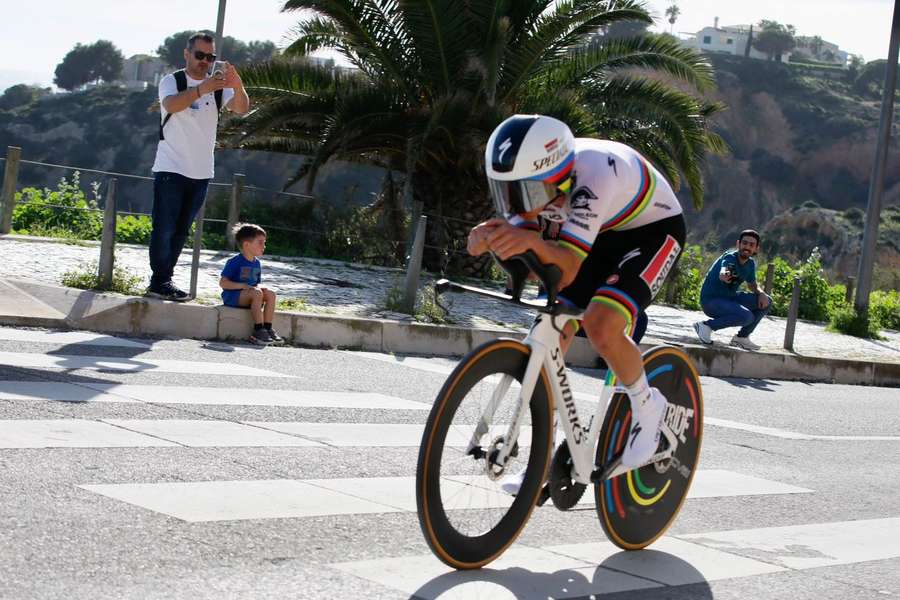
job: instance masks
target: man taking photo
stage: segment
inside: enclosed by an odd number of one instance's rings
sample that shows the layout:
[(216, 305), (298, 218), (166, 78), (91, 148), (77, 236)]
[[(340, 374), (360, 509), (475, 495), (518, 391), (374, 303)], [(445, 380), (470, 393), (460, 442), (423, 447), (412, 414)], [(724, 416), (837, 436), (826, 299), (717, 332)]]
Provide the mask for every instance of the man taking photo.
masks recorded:
[(152, 276), (146, 295), (170, 300), (185, 301), (190, 297), (172, 282), (173, 271), (188, 235), (191, 224), (205, 199), (209, 181), (214, 175), (213, 155), (220, 107), (224, 106), (234, 113), (245, 114), (249, 109), (249, 99), (236, 69), (226, 62), (216, 62), (214, 39), (209, 33), (198, 32), (191, 36), (184, 51), (186, 68), (163, 77), (159, 85), (161, 121), (157, 154), (152, 170), (154, 174), (154, 201), (152, 211), (152, 228), (149, 249)]
[[(742, 327), (731, 340), (732, 344), (748, 350), (758, 350), (759, 346), (751, 341), (749, 337), (763, 317), (769, 312), (771, 298), (758, 288), (756, 281), (756, 265), (753, 257), (758, 252), (760, 240), (758, 232), (749, 229), (741, 232), (735, 249), (723, 253), (710, 268), (700, 291), (700, 301), (703, 312), (712, 319), (694, 323), (693, 327), (700, 341), (705, 344), (712, 344), (712, 332), (725, 328), (738, 326)], [(738, 292), (742, 282), (746, 282), (749, 292)]]

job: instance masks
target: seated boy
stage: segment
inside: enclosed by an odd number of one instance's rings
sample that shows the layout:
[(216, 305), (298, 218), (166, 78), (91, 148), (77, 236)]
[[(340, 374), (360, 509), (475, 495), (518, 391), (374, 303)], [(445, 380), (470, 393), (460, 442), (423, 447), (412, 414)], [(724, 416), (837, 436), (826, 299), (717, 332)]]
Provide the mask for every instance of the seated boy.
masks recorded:
[(255, 224), (237, 224), (234, 229), (236, 243), (241, 252), (228, 260), (223, 268), (219, 284), (222, 289), (221, 297), (225, 305), (235, 307), (249, 307), (255, 324), (253, 333), (248, 340), (259, 345), (281, 344), (285, 340), (271, 327), (276, 303), (276, 294), (270, 289), (258, 286), (261, 280), (261, 262), (257, 259), (265, 253), (267, 235), (264, 229)]

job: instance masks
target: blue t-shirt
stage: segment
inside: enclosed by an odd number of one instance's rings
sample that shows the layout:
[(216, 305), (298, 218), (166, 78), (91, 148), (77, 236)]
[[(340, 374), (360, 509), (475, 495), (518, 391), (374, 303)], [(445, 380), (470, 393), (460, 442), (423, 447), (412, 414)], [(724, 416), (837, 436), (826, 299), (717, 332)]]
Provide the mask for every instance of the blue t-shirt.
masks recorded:
[[(753, 258), (749, 258), (743, 265), (739, 262), (737, 250), (732, 250), (722, 254), (709, 269), (701, 289), (700, 298), (701, 303), (711, 299), (717, 298), (734, 299), (742, 282), (756, 283), (756, 267)], [(726, 283), (718, 278), (722, 267), (732, 265), (732, 270), (738, 277), (730, 283)]]
[[(227, 261), (221, 273), (221, 277), (225, 277), (234, 282), (246, 284), (252, 286), (258, 285), (261, 280), (261, 263), (257, 258), (252, 261), (247, 260), (242, 254), (238, 254)], [(223, 290), (221, 295), (224, 303), (230, 305), (235, 305), (241, 290)]]

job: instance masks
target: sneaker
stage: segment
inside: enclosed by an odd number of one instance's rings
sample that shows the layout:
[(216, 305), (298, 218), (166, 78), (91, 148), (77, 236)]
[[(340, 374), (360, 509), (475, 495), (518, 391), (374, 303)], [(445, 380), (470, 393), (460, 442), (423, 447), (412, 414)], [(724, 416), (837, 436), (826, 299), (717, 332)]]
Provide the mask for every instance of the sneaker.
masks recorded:
[(760, 349), (760, 346), (751, 341), (748, 337), (743, 337), (736, 335), (731, 339), (731, 344), (747, 350), (754, 351)]
[(177, 287), (170, 281), (159, 285), (148, 287), (146, 294), (147, 296), (159, 298), (166, 300), (181, 302), (189, 301), (190, 297), (187, 293)]
[(526, 468), (522, 468), (522, 470), (518, 473), (505, 476), (500, 482), (500, 486), (502, 491), (512, 496), (516, 496), (524, 480)]
[(284, 338), (278, 334), (274, 328), (268, 328), (267, 330), (269, 335), (272, 340), (272, 343), (281, 345), (285, 342)]
[(710, 345), (713, 343), (711, 336), (713, 330), (704, 322), (697, 322), (692, 325), (695, 331), (698, 338), (703, 344)]
[(643, 465), (656, 453), (660, 439), (660, 430), (665, 416), (668, 403), (662, 393), (656, 388), (651, 388), (651, 398), (637, 412), (633, 411), (631, 429), (629, 435), (629, 440), (626, 444), (622, 458), (622, 465), (632, 469)]
[(265, 346), (273, 344), (273, 340), (268, 329), (262, 328), (254, 329), (253, 333), (249, 336), (249, 341), (257, 345)]

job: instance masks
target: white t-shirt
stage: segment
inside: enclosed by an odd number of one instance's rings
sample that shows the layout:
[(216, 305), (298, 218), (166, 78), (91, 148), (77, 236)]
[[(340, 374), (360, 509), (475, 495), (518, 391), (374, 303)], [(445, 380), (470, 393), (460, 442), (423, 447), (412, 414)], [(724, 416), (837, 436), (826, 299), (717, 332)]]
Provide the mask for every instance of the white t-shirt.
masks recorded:
[[(189, 107), (172, 115), (163, 129), (164, 139), (159, 141), (155, 160), (152, 172), (174, 172), (193, 179), (211, 179), (214, 175), (214, 161), (213, 157), (218, 119), (214, 93), (210, 92), (193, 101)], [(178, 93), (174, 74), (169, 74), (160, 81), (159, 88), (160, 113), (161, 123), (168, 113), (162, 105), (165, 98)], [(221, 101), (223, 108), (234, 96), (234, 89), (224, 88)], [(203, 82), (185, 73), (189, 90)]]

